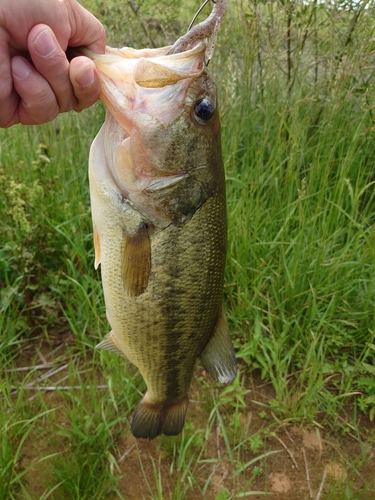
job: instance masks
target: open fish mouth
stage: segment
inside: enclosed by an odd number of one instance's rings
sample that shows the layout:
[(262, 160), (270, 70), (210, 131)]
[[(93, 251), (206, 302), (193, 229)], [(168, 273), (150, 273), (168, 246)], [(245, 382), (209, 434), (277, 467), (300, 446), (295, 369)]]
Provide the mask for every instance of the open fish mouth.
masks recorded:
[(129, 48), (115, 49), (107, 47), (106, 54), (96, 54), (86, 49), (81, 50), (83, 54), (91, 58), (95, 63), (101, 79), (102, 87), (100, 98), (113, 116), (122, 126), (124, 131), (130, 134), (134, 127), (134, 122), (131, 118), (140, 115), (157, 116), (159, 122), (165, 125), (172, 123), (180, 112), (190, 81), (200, 76), (204, 69), (204, 65), (206, 46), (204, 42), (200, 42), (194, 48), (182, 53), (167, 55), (170, 46), (159, 49), (142, 49), (138, 50)]
[[(175, 86), (180, 82), (198, 77), (203, 71), (212, 57), (216, 43), (220, 25), (225, 13), (225, 0), (213, 0), (214, 6), (208, 18), (194, 26), (190, 26), (187, 33), (179, 38), (172, 46), (153, 49), (134, 49), (126, 47), (121, 49), (115, 49), (107, 47), (105, 55), (98, 55), (85, 48), (79, 49), (81, 53), (94, 61), (102, 81), (101, 99), (116, 119), (121, 119), (122, 125), (126, 131), (131, 130), (133, 124), (128, 121), (124, 115), (125, 110), (152, 114), (155, 104), (160, 109), (165, 105), (165, 113), (159, 113), (159, 119), (165, 124), (169, 124), (174, 120), (175, 116), (171, 109), (171, 102), (181, 100), (178, 94), (184, 90), (181, 85)], [(143, 98), (136, 99), (132, 90), (132, 83), (143, 89)], [(151, 90), (148, 98), (146, 88)], [(210, 1), (206, 0), (201, 8)], [(154, 90), (160, 88), (160, 93)]]

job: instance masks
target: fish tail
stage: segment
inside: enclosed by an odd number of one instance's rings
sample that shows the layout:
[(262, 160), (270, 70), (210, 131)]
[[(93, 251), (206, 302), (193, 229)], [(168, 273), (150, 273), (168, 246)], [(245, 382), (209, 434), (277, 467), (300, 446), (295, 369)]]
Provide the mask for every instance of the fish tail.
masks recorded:
[(136, 408), (132, 417), (131, 427), (131, 431), (135, 438), (153, 439), (162, 434), (174, 436), (179, 434), (182, 430), (185, 420), (185, 416), (189, 401), (187, 394), (186, 396), (171, 405), (165, 406), (152, 404), (146, 401), (146, 397), (140, 402)]

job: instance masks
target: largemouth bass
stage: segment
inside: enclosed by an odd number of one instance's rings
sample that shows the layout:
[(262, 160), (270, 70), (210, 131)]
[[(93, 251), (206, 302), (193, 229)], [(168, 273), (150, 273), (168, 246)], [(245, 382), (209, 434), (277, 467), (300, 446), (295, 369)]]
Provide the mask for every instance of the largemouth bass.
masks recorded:
[[(106, 120), (90, 148), (89, 175), (95, 251), (95, 269), (100, 265), (108, 320), (112, 330), (97, 347), (115, 352), (125, 357), (137, 366), (147, 385), (147, 392), (132, 416), (131, 431), (135, 437), (152, 439), (160, 434), (177, 435), (183, 428), (188, 402), (188, 393), (197, 357), (214, 380), (222, 382), (232, 382), (236, 372), (236, 362), (222, 303), (223, 279), (226, 254), (226, 217), (225, 184), (220, 141), (220, 127), (215, 85), (206, 68), (207, 22), (199, 37), (199, 24), (193, 37), (181, 37), (174, 46), (157, 49), (108, 49), (105, 55), (83, 52), (94, 60), (102, 82), (101, 98), (107, 109)], [(218, 21), (212, 22), (212, 14), (209, 19), (214, 34)], [(214, 10), (223, 5), (223, 0), (218, 0)]]

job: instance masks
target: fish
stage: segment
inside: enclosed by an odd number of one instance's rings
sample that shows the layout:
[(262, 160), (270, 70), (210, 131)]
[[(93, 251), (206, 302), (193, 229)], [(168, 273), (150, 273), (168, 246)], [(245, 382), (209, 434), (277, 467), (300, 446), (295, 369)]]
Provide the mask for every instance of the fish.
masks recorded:
[(131, 432), (136, 438), (153, 439), (161, 434), (173, 436), (182, 432), (189, 400), (188, 394), (198, 357), (207, 372), (217, 381), (227, 384), (234, 379), (237, 368), (236, 359), (222, 302), (227, 235), (225, 180), (221, 149), (220, 124), (215, 83), (207, 70), (207, 49), (212, 56), (212, 48), (206, 38), (215, 32), (223, 14), (223, 0), (217, 0), (210, 16), (177, 41), (174, 45), (155, 49), (107, 48), (105, 54), (97, 55), (83, 48), (82, 53), (94, 61), (101, 80), (101, 98), (106, 108), (106, 118), (90, 149), (89, 164), (89, 178), (96, 270), (100, 264), (107, 318), (112, 330), (96, 347), (116, 353), (126, 358), (137, 367), (147, 385), (147, 391), (131, 417)]

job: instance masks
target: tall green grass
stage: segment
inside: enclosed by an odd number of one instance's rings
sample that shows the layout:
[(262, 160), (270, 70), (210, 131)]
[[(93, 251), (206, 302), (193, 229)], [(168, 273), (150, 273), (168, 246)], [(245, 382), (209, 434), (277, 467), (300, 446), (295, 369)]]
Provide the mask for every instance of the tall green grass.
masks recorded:
[[(273, 451), (266, 442), (280, 424), (291, 422), (322, 425), (341, 432), (355, 432), (339, 415), (346, 403), (372, 417), (375, 411), (375, 318), (374, 143), (373, 32), (374, 2), (252, 2), (231, 1), (211, 66), (219, 89), (223, 150), (227, 179), (229, 233), (225, 291), (225, 304), (241, 370), (232, 386), (222, 388), (197, 375), (187, 426), (179, 438), (161, 438), (155, 443), (132, 443), (128, 419), (144, 388), (138, 372), (118, 357), (92, 349), (108, 330), (99, 273), (93, 270), (94, 259), (87, 175), (89, 147), (105, 116), (100, 103), (78, 115), (64, 115), (48, 125), (0, 130), (0, 314), (1, 410), (0, 499), (33, 498), (127, 498), (127, 477), (135, 472), (143, 486), (133, 494), (139, 498), (212, 498), (219, 500), (262, 494), (259, 485)], [(139, 46), (168, 44), (182, 33), (199, 4), (195, 2), (146, 3), (87, 0), (84, 4), (100, 18), (108, 30), (110, 44)], [(253, 402), (254, 389), (249, 381), (255, 369), (273, 388), (271, 400)], [(44, 389), (37, 391), (30, 385), (48, 369), (31, 368), (44, 363), (62, 371), (36, 383)], [(263, 423), (260, 430), (247, 421), (250, 412), (258, 411)], [(336, 483), (329, 498), (339, 498), (341, 488)], [(25, 371), (15, 371), (19, 366), (30, 367)]]
[[(374, 188), (373, 165), (375, 153), (373, 135), (371, 43), (368, 37), (372, 35), (371, 9), (365, 10), (362, 4), (344, 11), (334, 4), (330, 6), (287, 2), (279, 7), (248, 2), (243, 26), (247, 35), (241, 44), (237, 32), (227, 30), (224, 39), (232, 39), (233, 52), (241, 50), (240, 64), (232, 63), (233, 53), (227, 55), (231, 71), (229, 80), (222, 79), (218, 69), (217, 78), (224, 94), (222, 104), (224, 152), (226, 159), (230, 224), (226, 295), (234, 328), (245, 341), (239, 351), (247, 363), (260, 368), (264, 377), (272, 377), (276, 391), (275, 405), (282, 413), (313, 417), (319, 409), (319, 399), (329, 396), (322, 389), (326, 375), (339, 372), (345, 375), (337, 389), (344, 394), (359, 387), (354, 373), (366, 376), (362, 361), (368, 358), (373, 362), (373, 352), (369, 347), (374, 337)], [(300, 371), (292, 385), (287, 383), (288, 374)]]

